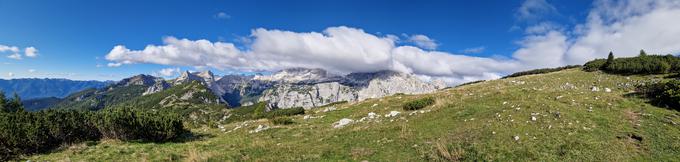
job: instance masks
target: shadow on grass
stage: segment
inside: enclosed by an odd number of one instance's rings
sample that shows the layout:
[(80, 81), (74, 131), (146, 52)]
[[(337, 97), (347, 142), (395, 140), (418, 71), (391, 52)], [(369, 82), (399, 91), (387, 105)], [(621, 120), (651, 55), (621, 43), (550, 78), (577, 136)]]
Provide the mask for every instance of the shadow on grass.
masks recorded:
[(197, 141), (201, 141), (206, 139), (215, 137), (215, 135), (204, 133), (187, 132), (187, 133), (182, 134), (177, 137), (173, 139), (162, 141), (139, 140), (134, 140), (124, 141), (122, 142), (134, 143), (138, 143), (142, 144), (149, 143), (161, 144), (166, 143), (183, 143)]
[(664, 103), (664, 101), (655, 98), (641, 92), (632, 92), (630, 93), (624, 94), (623, 97), (630, 98), (642, 99), (645, 100), (644, 102), (651, 105), (656, 107), (661, 108), (672, 110), (680, 111), (680, 109), (679, 108), (675, 108)]

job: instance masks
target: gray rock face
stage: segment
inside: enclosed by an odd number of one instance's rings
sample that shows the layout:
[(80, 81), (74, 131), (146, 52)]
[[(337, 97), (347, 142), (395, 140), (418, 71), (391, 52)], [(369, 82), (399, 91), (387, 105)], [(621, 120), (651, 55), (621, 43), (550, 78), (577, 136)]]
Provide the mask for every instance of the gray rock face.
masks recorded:
[(380, 71), (372, 73), (353, 73), (339, 79), (321, 79), (327, 82), (313, 82), (281, 83), (264, 92), (259, 101), (265, 101), (277, 108), (281, 108), (302, 107), (306, 109), (325, 105), (336, 102), (345, 101), (351, 102), (360, 101), (371, 98), (377, 98), (392, 95), (397, 93), (414, 94), (430, 93), (444, 87), (444, 86), (427, 83), (420, 80), (413, 75), (391, 71)]
[(167, 89), (171, 87), (171, 85), (164, 80), (162, 79), (158, 79), (155, 84), (148, 88), (147, 89), (142, 95), (147, 95), (159, 92)]

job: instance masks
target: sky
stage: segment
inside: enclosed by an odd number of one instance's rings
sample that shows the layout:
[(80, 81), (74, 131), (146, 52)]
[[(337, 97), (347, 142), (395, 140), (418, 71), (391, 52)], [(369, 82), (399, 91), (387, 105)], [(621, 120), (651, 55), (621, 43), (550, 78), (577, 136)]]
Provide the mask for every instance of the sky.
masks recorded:
[(137, 74), (148, 74), (169, 78), (175, 77), (182, 71), (197, 71), (210, 70), (219, 75), (265, 73), (293, 67), (321, 68), (337, 74), (391, 70), (414, 74), (425, 81), (442, 80), (452, 85), (483, 79), (495, 79), (514, 72), (531, 69), (584, 63), (595, 58), (603, 58), (612, 50), (617, 57), (637, 55), (640, 49), (657, 54), (679, 54), (680, 48), (680, 0), (598, 0), (594, 1), (574, 0), (539, 0), (421, 1), (386, 0), (364, 1), (261, 1), (191, 0), (146, 1), (132, 0), (104, 1), (68, 0), (61, 1), (15, 0), (0, 0), (0, 78), (65, 78), (79, 80), (117, 80)]

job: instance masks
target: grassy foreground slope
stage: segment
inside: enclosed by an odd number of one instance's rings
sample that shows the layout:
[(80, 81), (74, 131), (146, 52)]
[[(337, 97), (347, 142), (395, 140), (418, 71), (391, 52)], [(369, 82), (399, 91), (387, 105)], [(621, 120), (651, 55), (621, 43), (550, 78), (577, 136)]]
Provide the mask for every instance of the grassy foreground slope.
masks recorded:
[[(557, 72), (490, 81), (448, 89), (425, 95), (398, 95), (356, 103), (333, 105), (338, 110), (323, 112), (328, 106), (307, 111), (308, 120), (301, 115), (292, 117), (295, 123), (290, 125), (274, 125), (265, 119), (223, 125), (224, 131), (219, 128), (203, 128), (191, 130), (197, 134), (204, 134), (199, 138), (177, 143), (129, 143), (112, 140), (67, 146), (52, 153), (25, 157), (30, 160), (67, 161), (165, 161), (169, 160), (188, 161), (240, 161), (298, 161), (341, 160), (398, 161), (457, 160), (568, 161), (672, 161), (680, 159), (680, 115), (678, 111), (655, 107), (636, 97), (624, 97), (636, 88), (634, 84), (662, 79), (662, 76), (627, 76), (610, 75), (599, 72), (584, 72), (579, 69), (570, 69)], [(414, 113), (402, 110), (401, 105), (408, 101), (432, 95), (436, 100), (435, 104)], [(342, 128), (333, 128), (332, 124), (343, 118), (349, 118), (356, 121)], [(371, 112), (378, 113), (379, 118), (359, 120)], [(260, 125), (272, 127), (264, 131), (250, 133)], [(402, 113), (395, 117), (385, 117), (391, 111), (398, 111)], [(598, 91), (592, 91), (592, 85), (597, 87)]]

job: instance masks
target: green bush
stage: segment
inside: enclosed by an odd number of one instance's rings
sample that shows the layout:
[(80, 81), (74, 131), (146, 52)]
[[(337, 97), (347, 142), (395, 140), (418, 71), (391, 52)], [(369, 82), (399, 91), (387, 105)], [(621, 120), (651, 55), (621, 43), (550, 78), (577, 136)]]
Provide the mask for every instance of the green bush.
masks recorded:
[[(177, 116), (164, 113), (126, 109), (108, 109), (94, 112), (90, 111), (66, 110), (46, 110), (35, 112), (29, 112), (23, 111), (23, 107), (15, 101), (6, 102), (4, 96), (0, 95), (3, 111), (0, 111), (0, 161), (7, 161), (22, 155), (45, 152), (65, 144), (70, 144), (107, 138), (125, 140), (135, 140), (159, 142), (171, 140), (176, 138), (183, 134), (188, 132), (183, 126), (182, 120)], [(8, 108), (14, 111), (5, 111)]]
[(408, 102), (403, 105), (403, 109), (407, 111), (418, 110), (423, 108), (434, 104), (435, 102), (434, 98), (430, 97), (425, 97), (427, 98), (423, 98), (415, 100)]
[(595, 59), (595, 60), (587, 62), (583, 67), (583, 70), (588, 72), (592, 72), (600, 70), (606, 62), (606, 59)]
[(120, 108), (118, 109), (114, 109), (102, 110), (96, 123), (97, 127), (102, 134), (103, 137), (108, 138), (126, 140), (137, 140), (159, 142), (171, 140), (187, 132), (183, 125), (182, 121), (179, 116), (166, 113), (162, 113), (130, 109)]
[(504, 78), (509, 78), (527, 75), (540, 74), (548, 73), (562, 70), (566, 69), (577, 68), (582, 66), (580, 65), (569, 65), (567, 66), (560, 67), (554, 68), (548, 68), (538, 69), (520, 72), (514, 73), (510, 75), (503, 77)]
[(276, 117), (272, 119), (269, 120), (273, 123), (271, 124), (280, 125), (287, 125), (292, 124), (294, 123), (292, 119), (288, 117)]
[(674, 80), (676, 79), (652, 84), (648, 84), (643, 86), (638, 86), (638, 91), (642, 93), (651, 100), (652, 104), (663, 107), (665, 107), (680, 111), (680, 80)]

